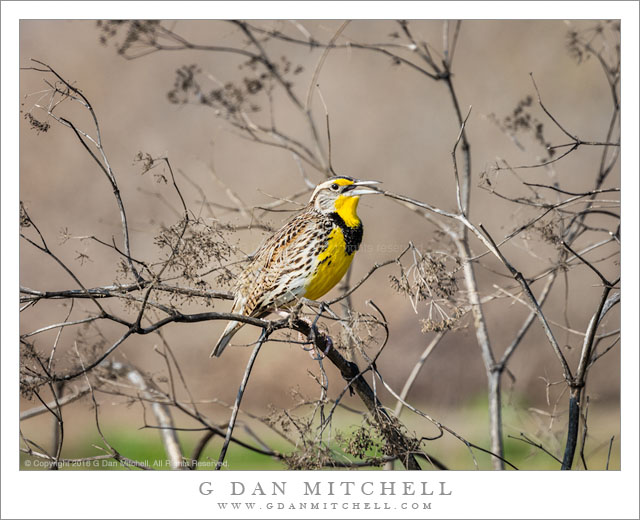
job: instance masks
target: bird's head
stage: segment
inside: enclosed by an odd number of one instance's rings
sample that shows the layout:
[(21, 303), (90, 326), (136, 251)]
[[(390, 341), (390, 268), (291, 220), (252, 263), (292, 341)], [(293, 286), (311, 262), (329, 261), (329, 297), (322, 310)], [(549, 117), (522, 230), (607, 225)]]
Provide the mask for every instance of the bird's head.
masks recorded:
[(375, 184), (379, 184), (379, 181), (372, 181), (358, 180), (345, 176), (337, 176), (329, 179), (319, 184), (315, 189), (311, 197), (310, 202), (314, 207), (316, 211), (327, 214), (337, 212), (346, 220), (357, 217), (355, 213), (360, 196), (368, 194), (376, 194), (380, 192), (370, 186)]

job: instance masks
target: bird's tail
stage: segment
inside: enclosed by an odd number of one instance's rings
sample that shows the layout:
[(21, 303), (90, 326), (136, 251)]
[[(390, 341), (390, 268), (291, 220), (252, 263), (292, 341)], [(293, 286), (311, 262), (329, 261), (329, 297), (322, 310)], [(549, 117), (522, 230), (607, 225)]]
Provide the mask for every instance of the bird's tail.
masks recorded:
[(219, 357), (227, 346), (233, 337), (244, 324), (241, 322), (231, 321), (227, 326), (219, 339), (210, 356), (211, 357)]

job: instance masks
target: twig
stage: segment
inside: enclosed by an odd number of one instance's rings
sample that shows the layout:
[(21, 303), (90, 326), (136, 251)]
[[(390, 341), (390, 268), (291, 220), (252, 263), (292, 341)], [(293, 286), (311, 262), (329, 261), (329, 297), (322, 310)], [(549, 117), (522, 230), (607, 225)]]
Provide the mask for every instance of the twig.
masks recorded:
[[(67, 321), (46, 326), (31, 332), (22, 335), (21, 338), (24, 339), (52, 329), (59, 328), (60, 330), (54, 344), (54, 348), (57, 343), (61, 330), (66, 326), (78, 325), (80, 324), (89, 323), (101, 319), (105, 319), (105, 317), (99, 316), (91, 316), (91, 317), (83, 319), (72, 321)], [(50, 369), (53, 356), (55, 349), (52, 349), (48, 364)], [(72, 299), (72, 305), (75, 300), (76, 299)]]
[[(52, 401), (43, 406), (35, 407), (20, 413), (20, 421), (26, 420), (51, 410), (51, 409), (56, 407), (56, 401)], [(57, 403), (59, 407), (69, 404), (79, 399), (90, 392), (90, 388), (86, 387), (71, 394), (68, 394), (60, 398)]]
[[(78, 290), (46, 291), (39, 291), (24, 287), (20, 287), (20, 292), (31, 297), (36, 301), (39, 299), (70, 299), (87, 298), (91, 299), (112, 298), (118, 298), (127, 293), (137, 291), (143, 289), (151, 284), (152, 280), (145, 280), (145, 282), (125, 285), (114, 285)], [(233, 295), (226, 292), (202, 290), (195, 289), (188, 287), (173, 286), (160, 282), (156, 282), (153, 290), (171, 293), (179, 295), (199, 297), (212, 299), (233, 300)], [(39, 329), (40, 333), (49, 329)], [(49, 328), (54, 328), (61, 325), (53, 325)], [(21, 297), (21, 301), (29, 301), (26, 299)]]
[(71, 277), (82, 290), (93, 302), (103, 314), (107, 314), (104, 309), (94, 296), (89, 293), (86, 288), (75, 274), (62, 260), (50, 250), (43, 236), (33, 220), (27, 215), (26, 210), (22, 209), (27, 217), (29, 222), (37, 232), (42, 242), (42, 246), (25, 236), (22, 232), (19, 236), (42, 252), (49, 256)]
[(205, 448), (209, 441), (216, 433), (215, 431), (209, 430), (201, 437), (196, 445), (193, 450), (192, 454), (190, 458), (191, 462), (190, 465), (190, 469), (194, 470), (197, 469), (197, 465), (200, 457)]
[(561, 350), (559, 345), (548, 323), (546, 318), (530, 288), (528, 283), (520, 272), (515, 269), (508, 261), (500, 251), (494, 240), (481, 223), (480, 227), (486, 236), (486, 239), (490, 242), (492, 251), (498, 257), (511, 273), (515, 279), (519, 282), (534, 307), (536, 314), (551, 345), (562, 366), (564, 376), (566, 381), (571, 381), (573, 377), (565, 357)]
[[(412, 370), (407, 378), (400, 394), (400, 398), (397, 402), (393, 412), (395, 417), (399, 418), (402, 412), (404, 406), (402, 402), (406, 400), (408, 394), (421, 370), (431, 353), (439, 343), (446, 333), (446, 331), (437, 333), (425, 349), (418, 360), (413, 367)], [(393, 461), (386, 463), (388, 464), (384, 468), (389, 470), (393, 469)]]
[(547, 109), (543, 103), (536, 83), (532, 72), (530, 74), (531, 79), (537, 94), (538, 102), (543, 110), (547, 115), (556, 125), (561, 131), (576, 143), (580, 141), (578, 138), (566, 130)]
[[(477, 462), (471, 448), (475, 448), (496, 458), (517, 470), (518, 468), (500, 455), (470, 442), (454, 431), (408, 403), (402, 399), (403, 405), (415, 413), (426, 419), (439, 428), (441, 432), (436, 438), (438, 438), (442, 435), (442, 431), (446, 431), (466, 445), (469, 449), (473, 457), (475, 464), (477, 468)], [(385, 387), (396, 399), (400, 400), (400, 397), (382, 377), (380, 373), (376, 369), (375, 373), (382, 382)]]
[(74, 301), (72, 300), (69, 310), (63, 324), (60, 325), (54, 344), (49, 357), (47, 368), (50, 370), (58, 343), (62, 332), (73, 310), (74, 305)]
[(161, 432), (161, 438), (172, 470), (184, 469), (183, 458), (178, 437), (174, 427), (174, 423), (168, 406), (153, 399), (154, 393), (157, 393), (157, 389), (153, 383), (144, 376), (136, 367), (118, 362), (112, 362), (109, 367), (116, 373), (125, 377), (147, 398), (152, 400), (151, 407)]
[(609, 310), (620, 302), (621, 296), (620, 292), (617, 292), (607, 299), (611, 287), (605, 287), (597, 310), (592, 317), (588, 326), (583, 343), (583, 347), (576, 375), (576, 383), (583, 382), (586, 375), (586, 370), (590, 360), (596, 332), (600, 323)]
[[(318, 333), (313, 336), (313, 341), (319, 352), (326, 352), (326, 356), (341, 372), (342, 376), (356, 392), (376, 421), (381, 422), (381, 428), (396, 456), (400, 459), (407, 469), (414, 470), (421, 469), (412, 451), (409, 447), (409, 441), (393, 422), (377, 398), (356, 364), (345, 359), (327, 338), (324, 334)], [(312, 331), (310, 324), (303, 320), (298, 319), (293, 322), (293, 328), (309, 337)]]
[[(505, 350), (498, 364), (501, 370), (505, 368), (511, 356), (526, 334), (537, 315), (536, 311), (533, 308), (530, 313), (517, 333), (514, 339)], [(554, 271), (549, 278), (538, 299), (540, 307), (543, 306), (550, 292), (558, 272)]]
[[(79, 96), (83, 104), (89, 111), (93, 120), (96, 132), (96, 139), (92, 141), (100, 152), (103, 162), (101, 162), (87, 144), (78, 130), (72, 122), (62, 117), (55, 116), (50, 110), (49, 114), (65, 125), (72, 129), (85, 149), (98, 165), (107, 177), (111, 185), (120, 213), (122, 223), (124, 242), (124, 249), (129, 261), (129, 266), (136, 280), (141, 282), (141, 278), (130, 258), (131, 256), (129, 233), (125, 210), (116, 181), (115, 177), (103, 148), (101, 137), (100, 129), (97, 117), (91, 104), (81, 91), (74, 87), (51, 67), (45, 63), (32, 58), (32, 61), (46, 67), (47, 71), (51, 73), (55, 76), (66, 86), (68, 90)], [(63, 96), (69, 94), (61, 93)]]
[(445, 335), (447, 331), (437, 333), (425, 349), (418, 360), (413, 367), (412, 370), (407, 378), (400, 394), (400, 400), (398, 400), (394, 409), (394, 416), (399, 417), (402, 412), (403, 406), (403, 401), (405, 400), (415, 381), (425, 363), (432, 352), (437, 346)]
[(456, 184), (456, 194), (458, 209), (461, 215), (465, 215), (465, 210), (468, 206), (468, 200), (463, 204), (461, 193), (461, 186), (457, 164), (456, 153), (458, 145), (464, 134), (466, 123), (471, 113), (472, 106), (470, 106), (466, 115), (460, 127), (460, 131), (459, 132), (451, 153), (454, 169), (454, 173)]
[(615, 285), (608, 281), (599, 270), (583, 257), (572, 249), (571, 246), (564, 241), (560, 243), (571, 253), (594, 272), (598, 276), (605, 286), (611, 287)]
[(146, 465), (123, 456), (114, 448), (110, 444), (105, 437), (100, 426), (99, 418), (98, 405), (95, 396), (94, 390), (86, 371), (83, 360), (78, 350), (77, 342), (74, 342), (75, 350), (82, 368), (82, 372), (84, 375), (92, 400), (94, 411), (94, 417), (97, 431), (110, 454), (110, 457), (121, 463), (134, 466), (147, 470), (153, 469)]
[(266, 340), (268, 335), (264, 328), (256, 345), (253, 350), (246, 367), (242, 381), (238, 390), (232, 413), (227, 429), (224, 441), (215, 469), (219, 471), (222, 467), (233, 431), (244, 392), (254, 364), (261, 347)]
[(610, 439), (607, 457), (606, 465), (605, 470), (609, 470), (609, 466), (612, 448), (613, 443), (615, 435), (613, 435)]
[(588, 417), (589, 401), (589, 397), (587, 394), (584, 408), (583, 421), (582, 436), (581, 443), (580, 456), (585, 470), (588, 470), (587, 464), (585, 458), (584, 452), (588, 431)]
[(320, 72), (327, 57), (334, 44), (350, 22), (350, 20), (345, 20), (334, 34), (318, 60), (311, 79), (307, 93), (307, 97), (305, 105), (305, 112), (310, 110), (314, 90), (316, 86)]
[(411, 249), (411, 245), (408, 245), (396, 258), (379, 263), (374, 264), (364, 276), (355, 284), (345, 292), (333, 299), (325, 302), (325, 305), (329, 306), (351, 296), (353, 293), (369, 279), (371, 275), (379, 269), (388, 265), (395, 264)]
[(521, 432), (519, 437), (515, 437), (511, 435), (508, 435), (509, 438), (523, 442), (539, 449), (548, 455), (561, 464), (562, 461), (546, 449), (541, 443), (537, 443), (530, 439), (523, 433)]
[(572, 466), (577, 442), (579, 426), (581, 402), (581, 398), (584, 388), (588, 365), (591, 357), (596, 331), (602, 319), (609, 310), (620, 301), (620, 294), (619, 292), (608, 298), (607, 297), (612, 288), (611, 286), (605, 286), (596, 311), (593, 315), (587, 328), (584, 340), (579, 363), (575, 379), (570, 381), (571, 392), (569, 402), (569, 420), (567, 430), (567, 437), (562, 466), (562, 470), (570, 470)]

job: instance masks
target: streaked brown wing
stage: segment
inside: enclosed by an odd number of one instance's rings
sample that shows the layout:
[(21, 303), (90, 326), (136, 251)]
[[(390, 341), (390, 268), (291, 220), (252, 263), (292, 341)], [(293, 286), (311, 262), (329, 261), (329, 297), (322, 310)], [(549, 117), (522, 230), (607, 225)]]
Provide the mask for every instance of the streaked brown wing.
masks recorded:
[(298, 257), (298, 253), (306, 250), (309, 242), (317, 232), (318, 222), (313, 213), (306, 211), (299, 214), (289, 221), (279, 230), (266, 240), (256, 254), (254, 258), (240, 276), (238, 281), (237, 292), (246, 298), (243, 314), (252, 315), (258, 312), (262, 312), (264, 307), (268, 306), (273, 302), (263, 301), (265, 295), (274, 290), (283, 275), (299, 267), (293, 260)]

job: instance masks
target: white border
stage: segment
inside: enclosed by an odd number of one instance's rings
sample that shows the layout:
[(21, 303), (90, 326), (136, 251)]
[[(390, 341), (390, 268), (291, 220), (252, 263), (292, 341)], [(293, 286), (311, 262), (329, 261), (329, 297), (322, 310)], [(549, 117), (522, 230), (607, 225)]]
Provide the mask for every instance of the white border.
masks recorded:
[[(150, 518), (235, 516), (222, 512), (214, 506), (224, 492), (226, 480), (260, 481), (289, 480), (290, 489), (303, 480), (361, 481), (443, 479), (454, 493), (451, 497), (432, 497), (433, 510), (418, 512), (419, 517), (456, 518), (543, 518), (547, 517), (582, 518), (638, 518), (638, 268), (638, 2), (148, 2), (2, 2), (2, 48), (2, 280), (2, 517), (31, 518), (131, 517)], [(465, 472), (434, 473), (314, 472), (169, 473), (116, 472), (18, 472), (17, 441), (17, 325), (18, 265), (16, 232), (18, 228), (18, 23), (20, 18), (61, 19), (70, 13), (75, 18), (249, 18), (253, 19), (304, 18), (424, 18), (511, 19), (544, 18), (622, 18), (623, 94), (622, 129), (623, 284), (622, 389), (622, 472), (525, 472), (521, 473)], [(332, 517), (372, 518), (409, 517), (412, 511), (391, 512), (382, 510), (293, 511), (259, 510), (261, 518)], [(211, 481), (216, 492), (212, 497), (198, 494), (198, 485), (204, 480)], [(247, 517), (248, 511), (238, 511), (236, 517)]]
[(411, 1), (175, 1), (159, 0), (152, 3), (144, 1), (103, 1), (87, 2), (65, 1), (25, 1), (3, 2), (2, 13), (9, 17), (8, 25), (21, 19), (97, 19), (101, 17), (116, 19), (152, 18), (159, 19), (229, 19), (233, 18), (254, 19), (403, 19), (457, 19), (487, 19), (606, 19), (623, 18), (631, 24), (637, 9), (633, 1)]

